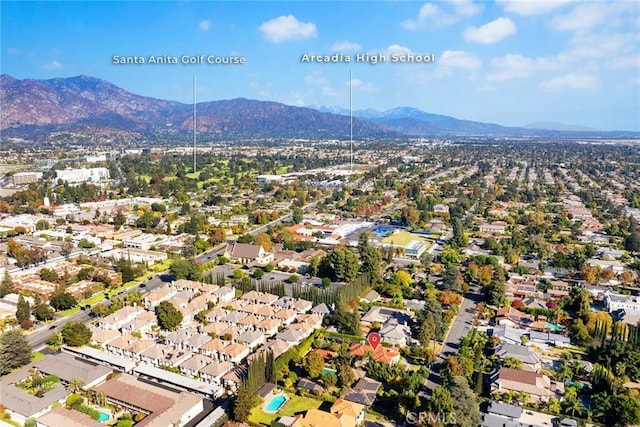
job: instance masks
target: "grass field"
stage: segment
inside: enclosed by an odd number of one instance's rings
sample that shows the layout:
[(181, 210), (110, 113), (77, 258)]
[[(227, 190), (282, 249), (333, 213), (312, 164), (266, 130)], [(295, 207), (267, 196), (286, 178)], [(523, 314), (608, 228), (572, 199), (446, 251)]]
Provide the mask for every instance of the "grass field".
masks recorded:
[(423, 236), (415, 234), (412, 234), (406, 231), (399, 231), (391, 236), (385, 237), (382, 241), (382, 243), (387, 244), (391, 244), (404, 246), (413, 240), (420, 240), (427, 241), (427, 239)]
[(33, 363), (43, 358), (44, 358), (45, 354), (41, 352), (33, 352), (31, 355), (31, 363)]
[(266, 413), (262, 410), (262, 406), (253, 409), (249, 418), (249, 422), (262, 425), (270, 426), (272, 422), (282, 416), (293, 416), (299, 413), (302, 413), (310, 409), (318, 409), (324, 401), (315, 399), (298, 396), (287, 392), (286, 394), (289, 400), (284, 405), (277, 413)]

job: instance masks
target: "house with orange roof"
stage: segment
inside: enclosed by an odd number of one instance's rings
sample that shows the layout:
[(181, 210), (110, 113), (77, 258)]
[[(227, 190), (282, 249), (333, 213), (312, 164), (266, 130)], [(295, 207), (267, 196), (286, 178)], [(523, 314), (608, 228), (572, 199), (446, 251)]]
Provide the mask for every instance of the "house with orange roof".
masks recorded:
[(400, 359), (400, 354), (396, 347), (387, 347), (380, 345), (374, 350), (370, 345), (359, 343), (352, 343), (349, 349), (349, 354), (355, 357), (359, 357), (361, 358), (370, 353), (373, 360), (389, 364), (396, 364)]
[(330, 413), (337, 417), (342, 427), (360, 425), (364, 422), (365, 406), (361, 404), (340, 398), (338, 398), (330, 408)]

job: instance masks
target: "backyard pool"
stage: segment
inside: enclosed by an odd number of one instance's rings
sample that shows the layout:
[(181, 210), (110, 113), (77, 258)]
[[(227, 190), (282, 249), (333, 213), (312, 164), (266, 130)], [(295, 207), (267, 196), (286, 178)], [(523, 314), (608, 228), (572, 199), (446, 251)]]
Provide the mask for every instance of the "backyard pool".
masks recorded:
[(100, 412), (100, 415), (98, 419), (99, 422), (103, 423), (109, 420), (110, 418), (109, 414), (108, 414), (104, 412)]
[(323, 374), (331, 374), (336, 375), (337, 371), (335, 369), (327, 368), (323, 368)]
[(287, 396), (280, 394), (271, 398), (271, 400), (265, 404), (264, 409), (265, 412), (275, 413), (276, 412), (282, 407), (287, 400)]
[(548, 322), (545, 322), (545, 328), (547, 328), (553, 331), (557, 332), (562, 331), (562, 327), (556, 324)]

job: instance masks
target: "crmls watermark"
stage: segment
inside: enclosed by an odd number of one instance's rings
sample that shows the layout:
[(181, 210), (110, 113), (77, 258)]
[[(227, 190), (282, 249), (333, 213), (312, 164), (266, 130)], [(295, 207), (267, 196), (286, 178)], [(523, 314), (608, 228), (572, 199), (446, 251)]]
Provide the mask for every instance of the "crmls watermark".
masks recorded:
[(455, 414), (451, 413), (417, 412), (408, 412), (405, 418), (406, 425), (413, 426), (446, 426), (448, 425), (453, 426), (457, 425)]

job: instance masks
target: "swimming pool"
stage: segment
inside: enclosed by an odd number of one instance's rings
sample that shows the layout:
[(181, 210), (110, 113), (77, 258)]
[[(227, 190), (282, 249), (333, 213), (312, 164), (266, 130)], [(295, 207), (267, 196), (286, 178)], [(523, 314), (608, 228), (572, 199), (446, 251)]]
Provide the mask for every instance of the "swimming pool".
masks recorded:
[(287, 396), (280, 394), (271, 398), (271, 400), (265, 404), (264, 408), (265, 412), (269, 412), (274, 413), (278, 411), (284, 404), (287, 400)]
[(562, 327), (559, 326), (559, 325), (548, 322), (545, 322), (545, 328), (547, 328), (553, 331), (559, 332), (557, 331), (562, 331)]
[(335, 369), (327, 368), (323, 368), (323, 374), (331, 374), (336, 375), (337, 371)]
[(101, 411), (100, 410), (100, 415), (98, 419), (99, 422), (103, 423), (109, 420), (110, 417), (109, 414), (105, 413)]

